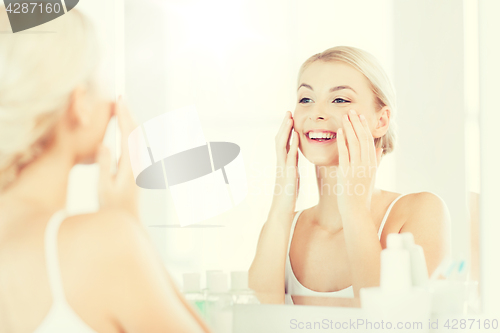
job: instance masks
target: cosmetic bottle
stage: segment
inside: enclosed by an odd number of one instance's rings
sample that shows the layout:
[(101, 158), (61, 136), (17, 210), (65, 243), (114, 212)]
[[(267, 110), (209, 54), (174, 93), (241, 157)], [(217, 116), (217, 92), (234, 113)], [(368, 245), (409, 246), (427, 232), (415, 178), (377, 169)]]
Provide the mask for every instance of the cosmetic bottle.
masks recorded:
[(206, 316), (208, 324), (216, 333), (231, 333), (232, 329), (232, 307), (233, 303), (232, 296), (229, 292), (228, 287), (228, 279), (227, 274), (220, 272), (213, 272), (207, 276), (206, 309)]
[(198, 273), (184, 273), (183, 276), (183, 287), (182, 291), (186, 299), (199, 313), (204, 319), (205, 316), (205, 298), (201, 290), (200, 283), (200, 279), (201, 275)]
[(413, 286), (427, 288), (429, 284), (429, 278), (427, 266), (424, 253), (422, 247), (414, 242), (414, 238), (413, 234), (409, 232), (405, 232), (400, 234), (403, 239), (405, 248), (408, 250), (410, 256), (411, 276)]
[[(360, 296), (361, 306), (367, 319), (371, 321), (378, 321), (382, 320), (393, 323), (400, 322), (421, 322), (422, 326), (414, 332), (429, 332), (428, 325), (431, 313), (431, 295), (428, 288), (413, 286), (412, 281), (411, 256), (405, 245), (405, 236), (395, 233), (387, 235), (387, 247), (381, 253), (380, 287), (369, 287), (360, 289)], [(401, 329), (395, 327), (391, 327), (390, 332), (413, 332), (407, 328)], [(367, 330), (377, 332), (381, 330)]]
[(234, 306), (235, 305), (243, 305), (260, 304), (259, 299), (255, 296), (255, 292), (248, 287), (248, 271), (232, 271), (231, 274), (231, 288), (230, 292), (232, 296)]
[(208, 292), (209, 280), (211, 279), (211, 275), (215, 273), (222, 273), (222, 270), (207, 270), (205, 273), (205, 288), (202, 289), (202, 292), (206, 299), (206, 297)]
[(389, 234), (387, 238), (387, 244), (386, 249), (382, 250), (381, 255), (381, 268), (380, 287), (385, 290), (390, 291), (405, 291), (410, 289), (412, 285), (410, 254), (406, 248), (405, 245), (403, 236), (398, 234)]

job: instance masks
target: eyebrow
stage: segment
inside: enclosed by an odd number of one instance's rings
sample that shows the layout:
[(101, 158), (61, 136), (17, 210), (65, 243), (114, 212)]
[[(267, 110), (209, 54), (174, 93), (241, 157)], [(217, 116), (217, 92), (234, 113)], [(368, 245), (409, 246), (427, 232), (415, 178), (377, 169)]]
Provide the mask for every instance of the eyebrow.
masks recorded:
[[(356, 91), (351, 87), (347, 85), (340, 85), (342, 86), (337, 86), (330, 89), (329, 92), (332, 92), (340, 90), (349, 89), (356, 93)], [(309, 85), (305, 83), (303, 83), (299, 86), (298, 91), (301, 87), (305, 87), (313, 91), (315, 90)]]

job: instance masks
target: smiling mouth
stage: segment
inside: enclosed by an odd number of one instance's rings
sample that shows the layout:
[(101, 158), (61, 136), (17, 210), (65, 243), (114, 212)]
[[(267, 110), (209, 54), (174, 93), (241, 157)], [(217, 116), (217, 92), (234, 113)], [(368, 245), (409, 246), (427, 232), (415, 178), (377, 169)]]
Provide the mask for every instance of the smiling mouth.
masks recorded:
[(312, 140), (319, 142), (323, 142), (332, 141), (336, 139), (337, 135), (337, 133), (333, 132), (311, 132), (313, 131), (306, 133), (306, 137)]

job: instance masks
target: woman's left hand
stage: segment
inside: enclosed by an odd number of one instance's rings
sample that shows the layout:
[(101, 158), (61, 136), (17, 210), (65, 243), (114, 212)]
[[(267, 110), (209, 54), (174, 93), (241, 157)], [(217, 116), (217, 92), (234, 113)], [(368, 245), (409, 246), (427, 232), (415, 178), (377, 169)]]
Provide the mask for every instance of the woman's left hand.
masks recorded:
[(121, 96), (115, 105), (113, 103), (114, 113), (117, 117), (118, 124), (121, 132), (121, 154), (115, 175), (111, 171), (111, 156), (109, 151), (103, 144), (99, 149), (97, 158), (100, 168), (100, 172), (98, 186), (98, 195), (101, 208), (116, 208), (127, 211), (139, 220), (139, 213), (138, 200), (139, 188), (136, 184), (131, 165), (128, 142), (128, 138), (131, 132), (138, 126), (132, 117)]
[(370, 211), (372, 194), (375, 182), (377, 168), (380, 162), (383, 148), (375, 148), (373, 137), (366, 118), (362, 115), (358, 115), (354, 110), (349, 110), (349, 116), (343, 115), (343, 129), (339, 128), (337, 134), (337, 142), (339, 154), (339, 167), (337, 171), (337, 194), (338, 206), (342, 217), (346, 217)]

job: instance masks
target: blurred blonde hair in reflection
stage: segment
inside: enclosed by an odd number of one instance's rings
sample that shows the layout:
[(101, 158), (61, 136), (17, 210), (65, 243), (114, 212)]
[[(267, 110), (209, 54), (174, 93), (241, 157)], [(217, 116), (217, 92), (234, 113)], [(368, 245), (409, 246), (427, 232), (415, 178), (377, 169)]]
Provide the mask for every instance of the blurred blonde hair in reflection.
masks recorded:
[[(15, 181), (22, 168), (36, 159), (50, 143), (54, 135), (53, 129), (57, 121), (68, 107), (72, 91), (79, 85), (84, 85), (91, 91), (95, 91), (95, 77), (99, 61), (99, 46), (93, 26), (89, 20), (77, 10), (73, 9), (65, 15), (65, 19), (55, 19), (40, 26), (29, 29), (29, 33), (1, 34), (0, 53), (0, 193)], [(0, 31), (11, 31), (5, 7), (0, 7)], [(56, 32), (59, 38), (53, 38)]]
[(373, 92), (375, 96), (376, 109), (378, 110), (385, 106), (389, 107), (391, 111), (391, 121), (387, 133), (383, 136), (374, 140), (376, 148), (383, 147), (383, 155), (392, 152), (395, 148), (397, 136), (397, 129), (395, 120), (396, 112), (396, 96), (394, 88), (391, 82), (382, 67), (374, 56), (367, 52), (358, 48), (346, 46), (336, 46), (316, 54), (307, 59), (300, 68), (298, 78), (300, 78), (306, 68), (313, 63), (317, 61), (332, 62), (337, 61), (345, 63), (352, 66), (364, 75), (370, 83)]

